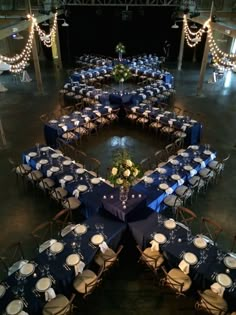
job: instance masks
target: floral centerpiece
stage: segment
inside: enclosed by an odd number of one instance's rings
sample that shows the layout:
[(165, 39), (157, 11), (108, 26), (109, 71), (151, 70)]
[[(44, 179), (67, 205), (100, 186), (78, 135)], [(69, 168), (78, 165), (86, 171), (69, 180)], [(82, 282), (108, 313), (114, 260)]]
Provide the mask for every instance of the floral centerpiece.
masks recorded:
[(131, 159), (129, 154), (125, 151), (121, 151), (115, 156), (112, 169), (111, 168), (111, 173), (109, 177), (110, 182), (116, 186), (122, 186), (126, 188), (128, 188), (133, 184), (134, 180), (142, 176), (141, 171), (139, 165), (135, 164)]
[(123, 82), (130, 78), (131, 76), (131, 72), (129, 68), (125, 65), (121, 64), (117, 64), (113, 69), (112, 74), (114, 78), (117, 82)]
[(117, 44), (115, 50), (118, 54), (118, 57), (121, 62), (122, 58), (122, 54), (125, 53), (125, 47), (121, 42)]

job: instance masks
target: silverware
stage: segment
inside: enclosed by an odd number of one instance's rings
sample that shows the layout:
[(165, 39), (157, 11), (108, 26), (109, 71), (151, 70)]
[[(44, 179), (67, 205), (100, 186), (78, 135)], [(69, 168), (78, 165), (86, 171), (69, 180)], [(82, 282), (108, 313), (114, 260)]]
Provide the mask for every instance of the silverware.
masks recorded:
[(21, 297), (21, 299), (23, 303), (26, 308), (28, 307), (28, 303), (24, 297)]
[(68, 269), (66, 264), (63, 264), (63, 267), (68, 271), (70, 270)]
[(96, 248), (95, 245), (90, 242), (89, 243), (88, 242), (89, 246), (93, 248), (94, 250)]

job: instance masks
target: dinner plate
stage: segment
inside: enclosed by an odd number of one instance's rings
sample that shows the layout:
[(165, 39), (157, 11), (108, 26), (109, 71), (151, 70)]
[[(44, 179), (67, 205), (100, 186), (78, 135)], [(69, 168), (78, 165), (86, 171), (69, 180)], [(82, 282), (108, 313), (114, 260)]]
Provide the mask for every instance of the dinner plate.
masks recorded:
[(95, 177), (90, 180), (92, 184), (96, 184), (95, 185), (100, 183), (100, 178), (97, 178)]
[(163, 183), (162, 182), (159, 186), (159, 187), (161, 190), (165, 190), (169, 188), (169, 186), (167, 184)]
[(195, 237), (193, 241), (193, 244), (198, 248), (203, 249), (207, 247), (207, 243), (205, 239), (201, 237)]
[(183, 258), (188, 264), (193, 265), (197, 263), (198, 261), (198, 259), (196, 255), (190, 252), (188, 252), (184, 254), (183, 257)]
[(192, 120), (189, 121), (193, 124), (198, 122), (197, 121), (192, 119)]
[(52, 172), (57, 172), (61, 169), (59, 167), (53, 166), (50, 168), (51, 173)]
[(158, 173), (159, 171), (160, 174), (164, 174), (168, 171), (164, 168), (158, 168), (156, 169)]
[(0, 298), (3, 297), (6, 291), (6, 287), (2, 284), (0, 284)]
[(42, 292), (44, 292), (51, 287), (52, 283), (51, 279), (47, 277), (42, 277), (44, 278), (39, 279), (36, 283), (35, 287), (37, 291)]
[(64, 248), (64, 244), (61, 242), (56, 242), (50, 246), (50, 251), (55, 254), (62, 252)]
[(81, 235), (86, 233), (87, 231), (87, 226), (83, 224), (77, 224), (74, 230), (76, 234), (80, 234)]
[(79, 111), (75, 111), (71, 114), (80, 115), (82, 113)]
[(57, 120), (50, 120), (49, 123), (54, 124), (58, 122)]
[(19, 313), (23, 310), (23, 301), (19, 299), (17, 299), (12, 301), (7, 305), (6, 310), (7, 315), (15, 315)]
[(174, 229), (176, 227), (176, 223), (173, 219), (169, 219), (165, 221), (164, 222), (164, 226), (168, 229)]
[(189, 153), (185, 152), (181, 152), (180, 155), (183, 157), (189, 157)]
[(193, 150), (198, 150), (199, 148), (199, 146), (197, 145), (192, 145), (189, 147)]
[(45, 152), (49, 150), (49, 147), (47, 146), (40, 148), (40, 151)]
[(77, 168), (75, 172), (78, 174), (82, 174), (86, 171), (85, 170), (84, 168), (78, 168), (78, 170)]
[(81, 192), (84, 192), (89, 188), (85, 185), (80, 185), (76, 188)]
[(186, 165), (183, 167), (185, 169), (183, 170), (190, 171), (193, 169), (191, 165)]
[(174, 180), (179, 180), (182, 178), (178, 175), (176, 174), (172, 174), (174, 175), (171, 175), (171, 178)]
[(71, 175), (66, 175), (62, 178), (66, 181), (72, 181), (73, 180), (73, 176)]
[(167, 240), (165, 235), (160, 233), (156, 233), (153, 238), (154, 240), (160, 244), (164, 244), (166, 241)]
[(179, 163), (179, 161), (174, 159), (169, 161), (171, 162), (170, 163), (173, 165), (178, 165)]
[(181, 115), (178, 115), (177, 118), (179, 119), (183, 119), (185, 117)]
[(66, 264), (69, 266), (73, 266), (77, 265), (80, 261), (80, 256), (77, 254), (70, 254), (66, 259)]
[(198, 157), (194, 158), (194, 161), (198, 163), (201, 163), (202, 161), (202, 159)]
[(216, 277), (216, 281), (222, 286), (226, 288), (230, 287), (232, 284), (232, 280), (228, 275), (223, 273), (219, 273)]
[(203, 154), (204, 153), (206, 155), (211, 155), (213, 153), (209, 150), (204, 150)]
[(154, 179), (153, 181), (153, 178), (146, 176), (144, 178), (144, 182), (149, 184), (153, 183)]
[(104, 236), (101, 234), (96, 234), (94, 235), (93, 235), (91, 239), (91, 243), (95, 245), (100, 245), (104, 240)]
[(60, 127), (64, 127), (66, 125), (63, 123), (61, 123), (57, 125)]
[(72, 161), (70, 160), (64, 160), (62, 164), (66, 166), (73, 164), (72, 163)]
[(37, 156), (37, 153), (35, 152), (29, 152), (28, 155), (29, 157), (33, 157)]
[(27, 263), (23, 265), (20, 269), (20, 274), (24, 276), (28, 276), (32, 274), (33, 274), (33, 273), (35, 269), (35, 265), (31, 263)]
[(38, 162), (42, 165), (44, 165), (48, 163), (48, 160), (46, 159), (42, 159)]
[(60, 118), (67, 119), (71, 117), (67, 115), (64, 115)]
[(236, 269), (236, 258), (234, 258), (230, 256), (226, 256), (224, 259), (224, 262), (225, 266), (231, 269)]
[(57, 158), (61, 155), (58, 153), (52, 153), (51, 156), (53, 158)]
[(192, 126), (188, 123), (184, 123), (183, 125), (187, 127)]

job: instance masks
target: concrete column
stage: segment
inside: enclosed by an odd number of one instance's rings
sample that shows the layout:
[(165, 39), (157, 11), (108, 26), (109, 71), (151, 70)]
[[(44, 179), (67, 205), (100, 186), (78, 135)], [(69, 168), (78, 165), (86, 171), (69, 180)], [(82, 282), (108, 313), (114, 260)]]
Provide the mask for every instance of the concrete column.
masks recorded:
[(209, 46), (208, 37), (207, 35), (206, 40), (202, 60), (200, 72), (198, 84), (197, 89), (197, 96), (200, 96), (202, 91), (203, 84), (206, 68), (208, 60), (209, 50)]
[(61, 51), (60, 48), (60, 39), (59, 37), (58, 24), (56, 28), (55, 40), (53, 44), (52, 45), (52, 55), (54, 60), (56, 61), (58, 68), (59, 69), (61, 70), (62, 68)]
[(180, 71), (182, 68), (182, 64), (184, 49), (185, 36), (184, 29), (184, 23), (182, 23), (182, 30), (181, 35), (180, 46), (179, 50), (178, 63), (177, 69)]

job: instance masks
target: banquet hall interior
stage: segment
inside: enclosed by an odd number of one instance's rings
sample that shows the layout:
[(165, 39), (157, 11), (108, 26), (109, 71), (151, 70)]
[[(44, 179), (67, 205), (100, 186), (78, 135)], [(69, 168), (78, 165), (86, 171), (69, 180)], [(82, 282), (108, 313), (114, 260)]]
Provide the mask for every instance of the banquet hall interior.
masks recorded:
[[(236, 167), (236, 70), (235, 58), (236, 42), (236, 1), (157, 1), (77, 1), (13, 1), (0, 1), (0, 137), (1, 228), (0, 241), (0, 313), (8, 315), (21, 314), (68, 314), (68, 309), (58, 313), (54, 310), (45, 310), (45, 306), (64, 294), (68, 302), (75, 293), (71, 314), (96, 314), (101, 315), (166, 314), (236, 314), (236, 245), (236, 210)], [(73, 187), (69, 194), (80, 203), (67, 221), (86, 228), (86, 233), (77, 235), (72, 231), (63, 238), (59, 229), (55, 232), (55, 215), (68, 206), (62, 201), (52, 197), (54, 190), (48, 191), (40, 188), (40, 181), (30, 180), (28, 174), (16, 173), (17, 167), (23, 163), (39, 171), (44, 169), (43, 161), (54, 160), (42, 149), (61, 154), (62, 161), (71, 159), (89, 174), (89, 162), (91, 158), (99, 161), (99, 171), (93, 179), (99, 178), (99, 184), (90, 180), (88, 193), (80, 190), (77, 197)], [(166, 206), (165, 201), (169, 193), (163, 193), (161, 186), (166, 178), (157, 177), (161, 184), (153, 189), (152, 184), (158, 169), (162, 169), (172, 160), (183, 158), (186, 151), (193, 159), (202, 158), (196, 170), (187, 158), (184, 163), (185, 173), (173, 164), (171, 176), (185, 174), (189, 165), (194, 173), (186, 179), (180, 179), (170, 195), (176, 197), (175, 188), (184, 184), (192, 195), (185, 199), (177, 198), (185, 208), (190, 209), (196, 216), (189, 227), (182, 227), (177, 218), (177, 205)], [(118, 202), (121, 215), (107, 209), (118, 195), (119, 189), (111, 187), (111, 174), (115, 154), (124, 150), (128, 152), (133, 163), (143, 166), (142, 177), (133, 182), (128, 201)], [(119, 108), (119, 117), (108, 124), (99, 123), (96, 131), (79, 136), (74, 140), (61, 137), (69, 130), (61, 128), (59, 135), (53, 125), (63, 117), (81, 111), (87, 116), (92, 108), (101, 119), (102, 108), (106, 111), (105, 119)], [(96, 261), (99, 252), (103, 254), (101, 244), (93, 244), (91, 235), (103, 237), (103, 242), (115, 251), (122, 249), (111, 268), (101, 274), (99, 280), (88, 296), (83, 296), (76, 285), (76, 281), (86, 269), (91, 269), (97, 278), (100, 270)], [(55, 36), (57, 45), (46, 45), (49, 39), (42, 35), (35, 34), (27, 64), (19, 68), (1, 67), (12, 63), (2, 56), (19, 56), (19, 51), (23, 51), (31, 29), (32, 16), (39, 20), (39, 25), (44, 32), (48, 33), (56, 21)], [(62, 252), (50, 254), (50, 249), (41, 254), (31, 233), (36, 227), (48, 221), (53, 227), (52, 239), (58, 239), (58, 244), (63, 244)], [(19, 242), (22, 246), (27, 265), (35, 266), (33, 271), (23, 276), (18, 269), (12, 274), (5, 270), (9, 246)], [(167, 118), (167, 125), (170, 130), (175, 121), (187, 118), (187, 124), (177, 131), (184, 135), (180, 146), (169, 154), (165, 148), (179, 137), (163, 133), (163, 125), (158, 129), (150, 128), (151, 122), (160, 123), (166, 114), (174, 120)], [(175, 269), (182, 271), (180, 262), (187, 264), (190, 271), (182, 274), (192, 283), (188, 291), (182, 292), (169, 282), (165, 273)], [(158, 243), (158, 252), (163, 261), (155, 270), (141, 253), (157, 235), (166, 237), (163, 243)], [(217, 223), (219, 228), (217, 241), (204, 241), (205, 247), (194, 245), (194, 239), (202, 240), (203, 216)], [(101, 69), (110, 69), (110, 80), (96, 81), (96, 85), (83, 78), (83, 74)], [(200, 293), (211, 290), (227, 305), (215, 307), (208, 303), (202, 306)], [(118, 82), (111, 75), (119, 63), (131, 69), (130, 79)], [(89, 94), (80, 95), (79, 102), (68, 94), (91, 87), (103, 96), (86, 103)], [(64, 252), (76, 255), (85, 262), (84, 271), (78, 273), (66, 260)], [(136, 95), (142, 95), (148, 90), (156, 91), (168, 76), (172, 79), (165, 83), (162, 102), (150, 92), (154, 103), (144, 96), (141, 101)], [(41, 266), (50, 266), (51, 274), (44, 270), (41, 275), (50, 279), (50, 286), (43, 290), (31, 288), (40, 278)], [(197, 25), (197, 30), (203, 28), (200, 40), (190, 41), (184, 27), (183, 15), (187, 16), (188, 29), (197, 32), (192, 25)], [(130, 201), (140, 203), (144, 199), (141, 210), (131, 217), (123, 215)], [(192, 175), (198, 175), (203, 187), (192, 188), (190, 182)], [(51, 285), (58, 296), (51, 299), (45, 298)], [(218, 161), (221, 168), (218, 173), (209, 167), (214, 160)], [(159, 118), (149, 118), (148, 113), (160, 107)], [(118, 43), (122, 43), (126, 49), (123, 55), (118, 55), (116, 49)], [(141, 72), (145, 66), (159, 77), (149, 76)], [(182, 259), (187, 253), (197, 258), (197, 263)], [(208, 169), (212, 177), (205, 179), (200, 169)], [(165, 220), (176, 223), (174, 230), (165, 226)], [(215, 41), (212, 47), (207, 29), (211, 29)], [(159, 205), (157, 200), (151, 199), (156, 193), (163, 197)], [(11, 303), (17, 300), (21, 308), (16, 311)], [(162, 151), (163, 156), (157, 163), (155, 153)], [(143, 105), (147, 110), (144, 115), (137, 115)], [(106, 186), (103, 191), (95, 194), (101, 183)], [(214, 57), (216, 47), (225, 53)], [(83, 174), (78, 173), (72, 181), (82, 179)], [(84, 153), (83, 161), (76, 155), (77, 151)], [(44, 178), (52, 176), (49, 169), (44, 174)], [(60, 182), (56, 185), (65, 188), (66, 182)], [(138, 116), (141, 123), (128, 117)], [(194, 139), (194, 125), (199, 132)], [(149, 167), (144, 168), (144, 161), (149, 161)], [(34, 14), (29, 18), (23, 18), (30, 12)], [(91, 236), (86, 244), (86, 234)], [(210, 15), (210, 23), (204, 25)], [(124, 95), (128, 100), (124, 104)], [(152, 172), (144, 173), (151, 168)]]

